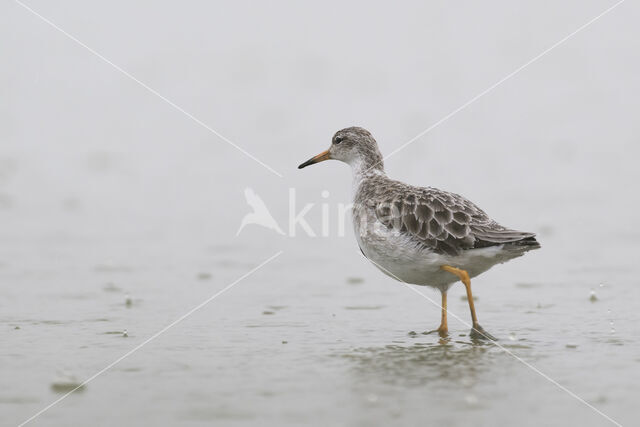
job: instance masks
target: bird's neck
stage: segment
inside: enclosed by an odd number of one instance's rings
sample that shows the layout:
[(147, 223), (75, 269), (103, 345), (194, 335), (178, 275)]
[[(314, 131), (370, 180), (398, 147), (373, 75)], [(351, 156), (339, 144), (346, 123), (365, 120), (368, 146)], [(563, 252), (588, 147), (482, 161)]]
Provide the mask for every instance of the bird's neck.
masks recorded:
[(361, 185), (366, 179), (373, 177), (386, 176), (381, 155), (379, 158), (367, 158), (369, 159), (359, 158), (355, 159), (349, 163), (351, 167), (353, 176), (353, 188), (354, 194), (357, 192)]

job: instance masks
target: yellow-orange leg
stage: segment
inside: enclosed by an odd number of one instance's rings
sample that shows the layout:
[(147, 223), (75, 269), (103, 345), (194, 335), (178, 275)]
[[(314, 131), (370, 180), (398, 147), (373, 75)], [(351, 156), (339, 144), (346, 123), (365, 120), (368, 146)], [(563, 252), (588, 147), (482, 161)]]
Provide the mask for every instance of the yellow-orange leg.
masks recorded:
[(436, 330), (441, 337), (444, 338), (448, 336), (447, 310), (447, 293), (448, 292), (444, 291), (440, 293), (442, 297), (441, 310), (441, 323), (438, 329)]
[(447, 265), (442, 265), (441, 269), (457, 276), (464, 285), (466, 289), (467, 297), (472, 319), (472, 336), (483, 338), (494, 339), (491, 335), (485, 332), (478, 322), (473, 299), (470, 279), (467, 271)]

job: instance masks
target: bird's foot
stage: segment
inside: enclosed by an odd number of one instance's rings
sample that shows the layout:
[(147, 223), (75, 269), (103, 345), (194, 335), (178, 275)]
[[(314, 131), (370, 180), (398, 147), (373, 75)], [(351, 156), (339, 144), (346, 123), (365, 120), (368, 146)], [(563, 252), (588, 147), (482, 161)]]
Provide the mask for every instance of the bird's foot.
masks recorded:
[(497, 341), (497, 339), (483, 329), (479, 324), (475, 324), (472, 328), (470, 334), (470, 338), (476, 340), (486, 340)]
[(436, 333), (442, 338), (448, 338), (449, 336), (448, 328), (441, 325), (440, 327), (434, 330), (423, 332), (424, 335), (428, 335)]

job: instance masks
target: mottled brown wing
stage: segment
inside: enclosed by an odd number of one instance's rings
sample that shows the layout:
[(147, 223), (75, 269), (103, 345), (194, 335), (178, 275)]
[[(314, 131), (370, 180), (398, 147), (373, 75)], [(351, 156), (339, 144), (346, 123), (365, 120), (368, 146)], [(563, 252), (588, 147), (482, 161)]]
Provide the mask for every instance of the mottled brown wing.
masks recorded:
[(416, 242), (436, 251), (452, 255), (459, 254), (462, 250), (495, 245), (522, 240), (529, 237), (533, 237), (533, 233), (525, 233), (507, 229), (489, 218), (486, 213), (471, 202), (459, 195), (430, 188), (425, 188), (402, 197), (396, 197), (380, 203), (376, 207), (376, 216), (386, 226), (409, 234)]

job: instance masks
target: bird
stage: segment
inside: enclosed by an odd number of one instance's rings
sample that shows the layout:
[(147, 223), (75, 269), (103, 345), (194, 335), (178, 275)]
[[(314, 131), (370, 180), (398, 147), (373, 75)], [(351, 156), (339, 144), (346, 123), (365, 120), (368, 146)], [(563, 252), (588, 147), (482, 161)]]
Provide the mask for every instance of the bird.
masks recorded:
[(246, 202), (254, 211), (245, 215), (242, 220), (239, 228), (236, 234), (237, 237), (246, 225), (253, 224), (259, 225), (275, 231), (281, 235), (285, 234), (279, 226), (267, 208), (264, 202), (251, 188), (247, 187), (244, 191)]
[(437, 332), (443, 339), (449, 336), (447, 317), (447, 292), (457, 280), (464, 284), (472, 321), (471, 338), (494, 340), (496, 339), (479, 325), (471, 288), (471, 279), (493, 267), (541, 247), (535, 233), (519, 231), (502, 226), (472, 202), (460, 195), (435, 188), (414, 186), (389, 178), (385, 172), (383, 158), (376, 141), (370, 132), (360, 127), (349, 127), (335, 132), (329, 149), (299, 165), (298, 169), (331, 159), (346, 163), (351, 167), (353, 178), (353, 200), (352, 219), (356, 239), (363, 255), (385, 274), (401, 282), (435, 288), (441, 292), (441, 319), (439, 327), (431, 332)]

